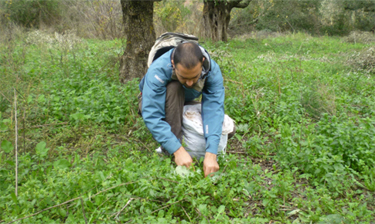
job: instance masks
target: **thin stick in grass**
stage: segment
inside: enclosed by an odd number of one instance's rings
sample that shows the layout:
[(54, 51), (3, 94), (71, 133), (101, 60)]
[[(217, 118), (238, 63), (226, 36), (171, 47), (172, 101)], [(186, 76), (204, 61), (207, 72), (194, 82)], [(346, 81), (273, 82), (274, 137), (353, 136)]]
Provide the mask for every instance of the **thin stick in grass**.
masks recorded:
[(192, 222), (191, 218), (190, 217), (186, 211), (183, 206), (180, 206), (183, 210), (186, 215), (189, 219), (190, 223)]
[(18, 138), (17, 121), (17, 100), (16, 89), (14, 89), (14, 97), (15, 115), (15, 183), (15, 192), (16, 198), (18, 195), (18, 147), (17, 142)]
[(118, 219), (118, 217), (121, 213), (129, 204), (134, 198), (130, 198), (126, 204), (119, 212), (115, 213), (114, 212), (114, 216), (116, 214), (115, 219)]
[(8, 224), (22, 220), (27, 218), (32, 217), (41, 213), (45, 211), (49, 210), (53, 208), (59, 207), (60, 206), (71, 202), (77, 200), (81, 198), (82, 197), (78, 197), (73, 199), (72, 199), (57, 205), (52, 206), (42, 210), (38, 212), (24, 217), (11, 221), (6, 224)]
[(82, 209), (83, 215), (84, 216), (85, 224), (87, 224), (87, 220), (84, 207), (84, 202), (82, 198), (83, 197), (80, 197)]

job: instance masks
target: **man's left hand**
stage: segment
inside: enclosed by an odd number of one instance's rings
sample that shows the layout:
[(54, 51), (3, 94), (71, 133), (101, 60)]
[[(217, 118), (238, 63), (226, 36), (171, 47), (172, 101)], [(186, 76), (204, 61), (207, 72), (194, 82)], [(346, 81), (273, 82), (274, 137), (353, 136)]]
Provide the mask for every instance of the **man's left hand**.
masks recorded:
[(205, 157), (203, 164), (203, 168), (205, 176), (206, 177), (210, 174), (218, 171), (219, 169), (219, 164), (217, 162), (217, 155), (216, 155), (212, 153), (206, 152)]

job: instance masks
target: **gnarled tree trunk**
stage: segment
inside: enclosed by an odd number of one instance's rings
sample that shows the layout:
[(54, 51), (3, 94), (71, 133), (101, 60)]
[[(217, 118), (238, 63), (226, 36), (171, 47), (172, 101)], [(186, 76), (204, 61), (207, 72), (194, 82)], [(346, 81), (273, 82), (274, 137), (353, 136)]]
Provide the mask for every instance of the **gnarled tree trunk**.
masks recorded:
[(203, 18), (204, 22), (205, 36), (212, 39), (214, 41), (227, 41), (228, 37), (227, 30), (229, 25), (230, 19), (230, 13), (233, 8), (245, 8), (250, 4), (251, 0), (204, 0)]
[(125, 33), (127, 37), (126, 48), (124, 53), (120, 61), (120, 81), (124, 83), (135, 78), (142, 78), (147, 70), (147, 64), (148, 54), (155, 40), (155, 33), (153, 23), (153, 9), (154, 1), (143, 1), (121, 0), (122, 9), (125, 29)]
[(204, 3), (203, 15), (205, 31), (206, 31), (206, 37), (210, 38), (214, 41), (227, 41), (228, 37), (227, 34), (227, 30), (230, 19), (230, 13), (231, 9), (229, 9), (224, 1), (220, 1), (218, 2), (205, 0)]

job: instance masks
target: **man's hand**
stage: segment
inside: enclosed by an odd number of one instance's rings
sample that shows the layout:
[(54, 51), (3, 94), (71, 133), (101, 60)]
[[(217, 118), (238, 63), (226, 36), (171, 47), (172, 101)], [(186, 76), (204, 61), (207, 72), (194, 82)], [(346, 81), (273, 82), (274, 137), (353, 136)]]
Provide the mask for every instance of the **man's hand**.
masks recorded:
[(181, 166), (186, 166), (188, 168), (190, 167), (192, 162), (193, 162), (192, 158), (189, 154), (184, 148), (182, 145), (175, 153), (174, 151), (175, 161), (176, 165)]
[(219, 170), (219, 164), (217, 162), (217, 155), (216, 155), (212, 153), (206, 152), (205, 157), (203, 164), (203, 168), (205, 176), (206, 177), (210, 174)]

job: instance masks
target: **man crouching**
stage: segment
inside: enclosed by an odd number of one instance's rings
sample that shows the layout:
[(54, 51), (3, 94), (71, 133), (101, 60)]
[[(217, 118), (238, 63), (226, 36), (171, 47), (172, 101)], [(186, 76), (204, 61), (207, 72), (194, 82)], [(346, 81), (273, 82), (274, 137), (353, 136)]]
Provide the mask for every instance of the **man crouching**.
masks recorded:
[(203, 168), (205, 176), (210, 174), (219, 170), (219, 166), (217, 162), (217, 152), (222, 130), (222, 125), (224, 117), (224, 95), (223, 78), (218, 64), (212, 60), (207, 52), (204, 48), (193, 42), (185, 42), (180, 44), (175, 48), (168, 51), (152, 62), (146, 74), (141, 81), (139, 85), (141, 93), (139, 104), (139, 110), (147, 127), (150, 131), (155, 139), (166, 153), (173, 154), (177, 165), (190, 167), (193, 161), (191, 157), (181, 144), (182, 136), (182, 124), (183, 108), (185, 104), (195, 101), (193, 100), (202, 95), (202, 115), (204, 135), (206, 141), (205, 156), (203, 164)]

